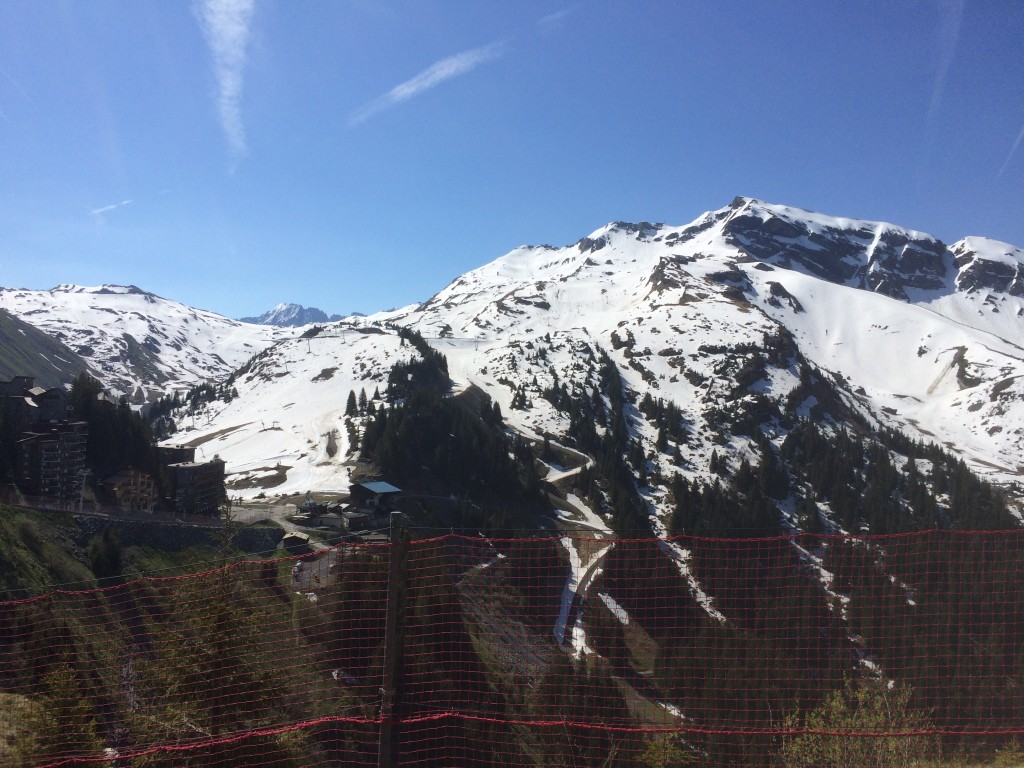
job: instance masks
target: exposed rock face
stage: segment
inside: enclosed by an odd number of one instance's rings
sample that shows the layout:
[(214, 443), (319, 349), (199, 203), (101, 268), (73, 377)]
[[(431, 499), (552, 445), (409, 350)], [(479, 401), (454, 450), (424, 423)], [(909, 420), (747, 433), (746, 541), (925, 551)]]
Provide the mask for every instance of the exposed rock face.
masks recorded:
[(922, 290), (938, 290), (944, 287), (952, 268), (952, 259), (943, 243), (929, 236), (909, 237), (904, 231), (885, 229), (880, 232), (872, 251), (863, 287), (895, 298), (907, 300), (908, 296), (906, 289), (911, 288)]
[[(840, 218), (825, 222), (794, 215), (791, 219), (757, 204), (736, 206), (737, 212), (724, 224), (723, 231), (728, 242), (759, 260), (786, 268), (801, 267), (817, 277), (833, 282), (862, 288), (904, 300), (908, 298), (907, 289), (936, 290), (945, 286), (952, 267), (952, 259), (943, 243), (928, 235), (879, 223), (867, 226), (862, 222), (846, 222)], [(860, 226), (843, 226), (848, 223)]]
[(1024, 296), (1024, 251), (1011, 245), (983, 238), (969, 237), (950, 246), (927, 234), (886, 224), (815, 216), (801, 210), (768, 205), (745, 198), (738, 198), (727, 208), (709, 215), (686, 233), (689, 237), (700, 233), (725, 217), (722, 231), (728, 243), (757, 260), (784, 268), (800, 268), (817, 277), (836, 283), (868, 290), (905, 301), (910, 299), (910, 291), (941, 292), (963, 292), (992, 291), (1018, 297)]
[(950, 250), (958, 270), (956, 281), (956, 290), (965, 292), (982, 291), (994, 291), (1020, 297), (1024, 295), (1024, 251), (1007, 244), (976, 238), (966, 238), (953, 245)]
[(814, 232), (800, 222), (788, 221), (770, 215), (764, 219), (755, 213), (741, 213), (731, 218), (722, 228), (727, 242), (759, 260), (790, 269), (794, 263), (801, 266), (815, 276), (834, 282), (845, 284), (853, 281), (863, 265), (857, 257), (862, 256), (870, 239), (870, 234), (829, 228)]

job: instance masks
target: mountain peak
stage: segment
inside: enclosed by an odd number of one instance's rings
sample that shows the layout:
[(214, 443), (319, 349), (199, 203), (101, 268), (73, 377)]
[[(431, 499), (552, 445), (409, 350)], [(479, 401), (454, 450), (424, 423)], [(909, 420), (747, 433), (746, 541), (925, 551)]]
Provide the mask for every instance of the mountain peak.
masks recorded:
[(324, 322), (330, 322), (340, 319), (339, 315), (328, 316), (324, 311), (314, 307), (305, 307), (299, 304), (291, 303), (280, 303), (260, 316), (239, 318), (243, 322), (281, 327), (296, 327), (313, 323)]

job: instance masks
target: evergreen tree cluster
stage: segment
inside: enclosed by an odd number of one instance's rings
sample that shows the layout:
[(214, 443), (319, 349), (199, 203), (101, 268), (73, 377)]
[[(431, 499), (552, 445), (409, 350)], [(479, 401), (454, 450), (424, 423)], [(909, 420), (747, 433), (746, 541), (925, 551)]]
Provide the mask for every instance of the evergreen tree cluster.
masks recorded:
[[(1024, 588), (1019, 578), (1024, 539), (1018, 532), (977, 535), (935, 531), (924, 535), (873, 543), (870, 547), (853, 540), (830, 540), (823, 566), (834, 574), (836, 588), (853, 597), (849, 605), (850, 631), (862, 639), (862, 653), (878, 662), (886, 674), (914, 688), (914, 707), (932, 714), (934, 720), (983, 729), (1015, 720), (1024, 706)], [(964, 746), (955, 739), (949, 740), (953, 746)]]
[(178, 431), (172, 414), (186, 407), (188, 413), (195, 413), (202, 405), (218, 401), (228, 403), (238, 397), (238, 390), (233, 386), (234, 376), (218, 384), (204, 382), (190, 389), (183, 398), (179, 392), (161, 397), (157, 402), (151, 405), (146, 414), (149, 425), (157, 441), (164, 439)]
[(827, 431), (811, 421), (800, 421), (788, 434), (781, 447), (781, 457), (794, 473), (801, 492), (802, 523), (812, 532), (823, 528), (816, 511), (816, 502), (827, 503), (836, 524), (847, 531), (860, 531), (866, 526), (874, 534), (895, 533), (949, 527), (977, 530), (1008, 529), (1016, 526), (1002, 495), (971, 472), (964, 462), (935, 445), (912, 440), (896, 430), (884, 429), (872, 435), (860, 435), (841, 429)]
[(171, 436), (177, 431), (177, 426), (172, 416), (174, 412), (184, 406), (180, 393), (176, 392), (172, 395), (165, 395), (156, 402), (152, 404), (146, 412), (146, 418), (155, 439), (158, 442)]
[(670, 449), (670, 443), (675, 445), (674, 451), (679, 457), (680, 446), (688, 444), (690, 436), (690, 430), (679, 407), (671, 401), (652, 398), (649, 390), (640, 401), (639, 410), (658, 430), (654, 448), (660, 453), (667, 453)]
[(717, 480), (713, 483), (702, 483), (696, 480), (690, 481), (679, 475), (674, 476), (670, 488), (675, 503), (668, 529), (674, 534), (691, 534), (707, 536), (748, 537), (778, 534), (780, 522), (779, 510), (763, 487), (758, 483), (756, 474), (749, 469), (749, 465), (745, 461), (737, 475), (740, 488)]
[(346, 403), (345, 416), (349, 417), (373, 415), (376, 409), (374, 403), (380, 400), (379, 388), (375, 388), (372, 397), (368, 397), (364, 388), (361, 388), (357, 398), (355, 391), (350, 391)]
[(575, 484), (585, 497), (610, 510), (615, 530), (628, 536), (651, 531), (646, 506), (637, 489), (638, 477), (646, 479), (647, 459), (638, 440), (631, 438), (627, 408), (631, 408), (619, 369), (607, 353), (601, 351), (598, 357), (598, 384), (589, 394), (579, 391), (570, 396), (566, 405), (569, 416), (568, 436), (577, 449), (594, 457), (595, 467), (584, 470), (576, 476)]
[(399, 483), (432, 488), (445, 495), (453, 493), (485, 502), (486, 512), (481, 513), (481, 504), (460, 506), (461, 525), (489, 528), (518, 528), (503, 509), (510, 504), (539, 500), (539, 481), (531, 446), (523, 440), (510, 436), (505, 429), (500, 407), (486, 398), (477, 403), (472, 399), (448, 397), (447, 362), (443, 355), (429, 348), (419, 334), (407, 331), (403, 336), (418, 350), (425, 346), (428, 354), (407, 362), (396, 363), (390, 372), (388, 391), (392, 406), (368, 411), (361, 444), (361, 455), (379, 468), (383, 475)]
[(88, 435), (86, 453), (86, 463), (97, 479), (103, 479), (115, 472), (131, 467), (158, 477), (158, 464), (154, 440), (148, 426), (143, 418), (129, 406), (127, 399), (123, 397), (115, 404), (101, 398), (103, 391), (101, 384), (84, 372), (75, 379), (69, 395), (71, 418), (88, 423)]
[(419, 332), (406, 328), (399, 328), (398, 334), (404, 343), (408, 343), (418, 352), (419, 357), (394, 364), (389, 374), (387, 396), (393, 402), (402, 400), (414, 392), (430, 391), (438, 395), (444, 395), (450, 388), (447, 361), (443, 354), (431, 348)]

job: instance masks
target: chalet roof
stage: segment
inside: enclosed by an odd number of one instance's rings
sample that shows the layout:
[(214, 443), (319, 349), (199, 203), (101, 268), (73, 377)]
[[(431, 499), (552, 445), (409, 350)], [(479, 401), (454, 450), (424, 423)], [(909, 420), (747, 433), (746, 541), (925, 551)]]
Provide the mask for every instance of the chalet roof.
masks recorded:
[(216, 464), (225, 464), (225, 462), (216, 455), (212, 460), (204, 461), (192, 461), (172, 463), (168, 464), (168, 468), (186, 468), (207, 467)]
[(398, 493), (402, 491), (395, 486), (383, 481), (377, 481), (373, 482), (358, 483), (357, 487), (361, 487), (375, 494), (383, 494)]

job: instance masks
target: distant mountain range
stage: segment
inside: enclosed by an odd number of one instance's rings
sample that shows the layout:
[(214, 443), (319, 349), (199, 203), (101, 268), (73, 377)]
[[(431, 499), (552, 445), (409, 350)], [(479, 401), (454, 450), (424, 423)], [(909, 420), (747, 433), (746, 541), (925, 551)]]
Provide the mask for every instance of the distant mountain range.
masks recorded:
[[(140, 401), (166, 389), (231, 378), (238, 396), (179, 423), (179, 438), (224, 457), (236, 493), (255, 494), (274, 478), (276, 492), (345, 488), (354, 451), (344, 411), (349, 393), (385, 391), (391, 365), (416, 353), (395, 334), (398, 327), (415, 329), (446, 357), (456, 392), (474, 386), (499, 403), (509, 427), (525, 435), (564, 439), (572, 418), (550, 391), (592, 393), (599, 384), (594, 359), (605, 353), (617, 369), (629, 404), (629, 437), (648, 458), (652, 479), (646, 497), (656, 517), (666, 513), (670, 477), (707, 478), (714, 454), (734, 470), (744, 460), (756, 466), (765, 449), (761, 435), (777, 447), (801, 418), (855, 430), (885, 426), (948, 448), (986, 478), (1017, 490), (1024, 459), (1024, 254), (1013, 245), (971, 236), (949, 246), (927, 234), (884, 223), (834, 217), (747, 198), (740, 198), (683, 226), (614, 222), (565, 247), (524, 246), (460, 277), (424, 303), (368, 316), (325, 320), (322, 312), (285, 304), (254, 320), (238, 322), (160, 298), (135, 288), (61, 286), (50, 291), (0, 290), (0, 307), (55, 337), (84, 359), (103, 383)], [(675, 404), (688, 437), (685, 444), (668, 445), (677, 458), (668, 460), (658, 420), (639, 407), (647, 399)], [(255, 323), (325, 324), (315, 336)]]
[(328, 315), (320, 309), (313, 307), (304, 307), (298, 304), (290, 303), (283, 303), (278, 305), (257, 317), (250, 317), (240, 318), (241, 322), (282, 327), (296, 327), (316, 323), (321, 323), (337, 321), (342, 319), (341, 315)]
[[(127, 395), (133, 403), (140, 404), (177, 389), (186, 389), (203, 382), (220, 379), (287, 333), (274, 328), (239, 322), (205, 310), (192, 308), (131, 286), (106, 285), (93, 287), (61, 285), (50, 290), (0, 289), (0, 308), (56, 340), (85, 363), (86, 369), (114, 393)], [(23, 372), (38, 376), (45, 367)]]

